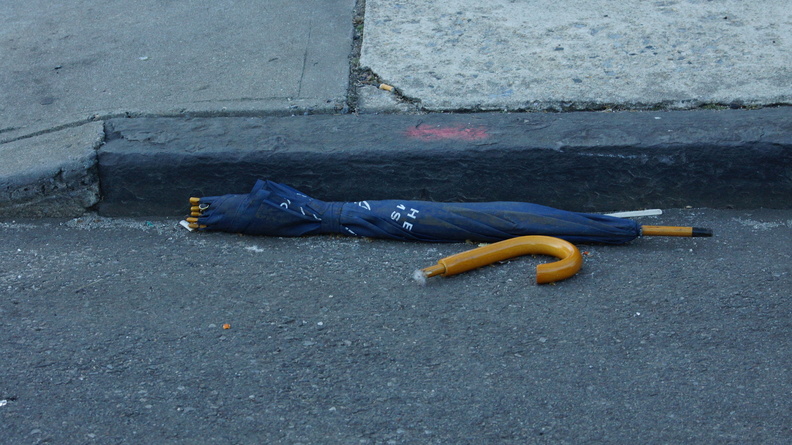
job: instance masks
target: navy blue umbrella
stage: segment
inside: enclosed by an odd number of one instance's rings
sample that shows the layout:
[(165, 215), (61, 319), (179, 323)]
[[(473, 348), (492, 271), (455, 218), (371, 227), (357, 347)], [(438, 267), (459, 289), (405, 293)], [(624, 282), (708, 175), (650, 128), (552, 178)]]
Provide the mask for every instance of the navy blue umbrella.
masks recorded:
[[(282, 236), (297, 236), (321, 234), (335, 234), (412, 241), (437, 242), (458, 242), (467, 240), (493, 242), (525, 235), (543, 235), (561, 238), (574, 243), (597, 243), (620, 244), (629, 242), (647, 231), (648, 226), (642, 226), (631, 220), (611, 216), (571, 212), (535, 204), (515, 202), (461, 203), (443, 203), (422, 201), (390, 200), (348, 202), (325, 202), (310, 197), (288, 186), (270, 181), (259, 180), (249, 194), (235, 194), (191, 199), (192, 216), (186, 219), (192, 228), (199, 230), (212, 230), (255, 235)], [(707, 229), (673, 228), (684, 233), (662, 233), (685, 236), (706, 236), (711, 234)]]

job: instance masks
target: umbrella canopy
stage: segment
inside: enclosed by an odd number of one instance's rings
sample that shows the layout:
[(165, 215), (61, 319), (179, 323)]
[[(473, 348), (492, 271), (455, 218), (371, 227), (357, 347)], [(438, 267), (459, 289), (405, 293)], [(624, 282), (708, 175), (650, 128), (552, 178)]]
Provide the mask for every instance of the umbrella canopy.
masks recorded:
[(249, 194), (237, 194), (191, 199), (193, 215), (189, 220), (197, 230), (213, 230), (254, 235), (285, 236), (298, 236), (330, 233), (408, 241), (445, 242), (475, 241), (494, 242), (525, 235), (543, 235), (561, 238), (574, 243), (596, 243), (619, 244), (628, 242), (641, 235), (641, 226), (632, 220), (598, 214), (576, 213), (535, 204), (515, 202), (461, 203), (443, 203), (422, 201), (388, 200), (349, 202), (326, 202), (314, 199), (288, 186), (270, 181), (259, 180)]

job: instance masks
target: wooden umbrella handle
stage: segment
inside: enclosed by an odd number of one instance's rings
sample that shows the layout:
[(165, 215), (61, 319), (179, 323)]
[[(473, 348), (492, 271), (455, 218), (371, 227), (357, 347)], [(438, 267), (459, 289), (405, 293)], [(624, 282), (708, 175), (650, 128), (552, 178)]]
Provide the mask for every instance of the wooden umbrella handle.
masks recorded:
[(529, 254), (556, 256), (560, 261), (538, 265), (536, 279), (538, 284), (544, 284), (569, 278), (579, 271), (583, 262), (582, 256), (577, 248), (573, 244), (558, 238), (538, 235), (518, 237), (487, 245), (441, 259), (438, 264), (421, 270), (425, 277), (431, 277), (437, 275), (450, 276), (471, 270), (500, 261), (518, 256)]
[(714, 234), (711, 229), (695, 227), (660, 226), (645, 225), (641, 226), (642, 232), (642, 236), (670, 236), (693, 237), (710, 237)]

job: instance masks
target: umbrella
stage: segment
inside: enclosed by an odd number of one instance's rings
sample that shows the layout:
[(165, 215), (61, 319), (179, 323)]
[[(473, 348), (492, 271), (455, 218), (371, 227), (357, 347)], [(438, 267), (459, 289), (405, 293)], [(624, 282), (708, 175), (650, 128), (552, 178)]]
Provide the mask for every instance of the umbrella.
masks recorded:
[(222, 231), (254, 235), (285, 236), (299, 236), (331, 233), (336, 234), (410, 241), (441, 242), (479, 241), (494, 242), (525, 235), (541, 235), (557, 237), (575, 243), (594, 243), (623, 244), (643, 235), (712, 236), (708, 229), (684, 227), (642, 226), (632, 220), (605, 215), (572, 212), (535, 204), (518, 202), (446, 203), (421, 201), (393, 200), (346, 202), (327, 202), (315, 199), (289, 186), (266, 180), (258, 180), (249, 194), (235, 194), (191, 199), (191, 217), (186, 219), (192, 229)]

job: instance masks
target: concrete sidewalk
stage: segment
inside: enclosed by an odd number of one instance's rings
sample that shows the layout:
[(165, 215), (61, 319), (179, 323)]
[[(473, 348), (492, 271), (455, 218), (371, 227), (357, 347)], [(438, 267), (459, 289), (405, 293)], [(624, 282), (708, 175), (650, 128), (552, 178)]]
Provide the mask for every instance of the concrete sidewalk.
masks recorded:
[(247, 1), (233, 2), (86, 1), (57, 3), (35, 0), (2, 2), (0, 13), (3, 21), (0, 81), (4, 87), (0, 91), (1, 133), (3, 141), (112, 116), (161, 116), (253, 114), (306, 110), (329, 112), (341, 110), (346, 100), (353, 0), (266, 2)]
[(366, 27), (361, 63), (429, 110), (580, 110), (614, 108), (641, 109), (683, 109), (713, 104), (743, 106), (788, 103), (792, 100), (792, 2), (785, 0), (656, 1), (626, 0), (614, 3), (600, 0), (582, 0), (517, 2), (500, 0), (483, 3), (475, 0), (394, 2), (387, 0), (367, 0)]
[[(483, 5), (464, 0), (444, 2), (367, 0), (356, 3), (352, 0), (300, 0), (284, 2), (127, 2), (86, 0), (55, 5), (40, 0), (0, 3), (0, 86), (0, 216), (69, 216), (101, 204), (110, 209), (116, 203), (103, 182), (112, 174), (98, 162), (108, 140), (105, 123), (111, 119), (170, 118), (174, 128), (190, 128), (190, 134), (166, 136), (153, 127), (140, 143), (161, 142), (171, 136), (187, 142), (174, 150), (188, 158), (197, 141), (213, 138), (216, 118), (230, 119), (222, 123), (231, 138), (255, 120), (267, 126), (272, 116), (315, 114), (428, 113), (445, 110), (618, 110), (708, 108), (682, 123), (690, 140), (673, 140), (693, 151), (699, 145), (734, 148), (734, 139), (720, 140), (709, 126), (721, 109), (786, 105), (792, 102), (791, 52), (792, 18), (788, 2), (640, 2), (615, 5), (598, 1), (518, 3), (497, 0)], [(771, 163), (779, 172), (763, 179), (774, 193), (782, 196), (792, 185), (788, 108), (776, 112), (757, 116), (755, 133), (742, 131), (740, 143), (760, 151), (757, 157), (736, 160), (724, 152), (723, 161), (758, 170)], [(421, 147), (408, 139), (378, 143), (376, 123), (353, 116), (339, 116), (339, 126), (357, 128), (356, 138), (368, 130), (366, 156), (391, 166), (395, 172), (410, 170), (399, 150), (414, 151)], [(324, 152), (320, 143), (312, 148), (326, 164), (345, 165), (354, 162), (360, 152)], [(601, 137), (636, 140), (629, 127), (621, 135), (598, 135), (595, 121), (578, 148), (596, 150), (599, 145), (584, 145)], [(246, 177), (266, 174), (239, 161), (227, 174)], [(515, 151), (532, 137), (530, 125), (513, 135)], [(452, 115), (431, 115), (435, 126), (458, 126)], [(270, 135), (281, 141), (295, 141), (300, 130), (292, 121), (289, 133)], [(444, 153), (444, 163), (454, 164), (465, 151), (451, 148)], [(162, 191), (160, 207), (175, 198), (168, 195), (168, 183), (149, 183)], [(603, 127), (612, 127), (614, 113), (595, 113)], [(428, 165), (420, 175), (437, 177), (438, 166)], [(505, 195), (514, 185), (502, 181), (496, 194)], [(393, 93), (375, 88), (382, 81), (396, 87)], [(248, 150), (273, 144), (253, 139)], [(487, 173), (495, 178), (501, 173), (495, 165)], [(545, 202), (559, 207), (574, 203), (561, 201)], [(285, 182), (289, 172), (275, 170)], [(313, 187), (325, 179), (317, 172)], [(780, 199), (772, 207), (789, 206)], [(699, 178), (702, 183), (723, 178)], [(717, 164), (710, 171), (723, 172)], [(147, 163), (163, 163), (150, 157)]]

